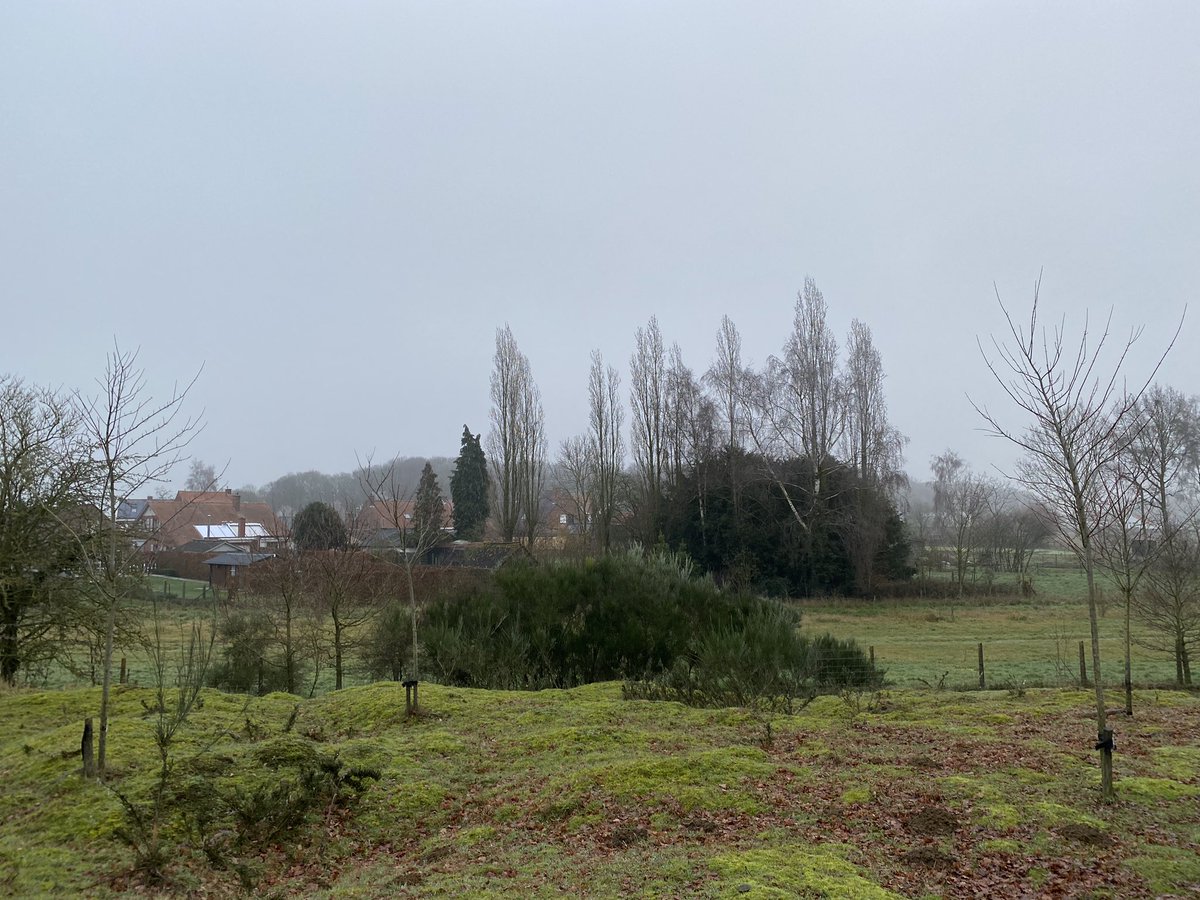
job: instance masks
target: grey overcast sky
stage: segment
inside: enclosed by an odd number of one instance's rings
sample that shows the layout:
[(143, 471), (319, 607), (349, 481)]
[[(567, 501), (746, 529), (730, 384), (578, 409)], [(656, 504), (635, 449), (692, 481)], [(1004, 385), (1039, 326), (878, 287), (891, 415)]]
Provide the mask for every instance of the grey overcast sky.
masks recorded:
[(1147, 326), (1129, 373), (1144, 373), (1189, 301), (1194, 306), (1161, 378), (1188, 393), (1200, 392), (1200, 3), (710, 3), (706, 2), (52, 3), (11, 1), (0, 5), (0, 366), (35, 383), (87, 388), (114, 342), (136, 349), (158, 394), (205, 365), (191, 404), (208, 421), (192, 452), (227, 469), (230, 484), (261, 483), (290, 471), (351, 469), (356, 454), (455, 455), (463, 423), (486, 432), (495, 328), (509, 322), (543, 392), (551, 445), (585, 427), (587, 366), (594, 347), (626, 373), (635, 330), (653, 314), (696, 371), (709, 366), (721, 315), (732, 316), (755, 365), (782, 346), (805, 275), (818, 281), (841, 341), (855, 316), (870, 325), (884, 360), (891, 419), (909, 438), (908, 471), (925, 479), (930, 456), (950, 446), (979, 466), (1011, 462), (1011, 451), (983, 433), (965, 395), (996, 403), (975, 339), (1003, 328), (992, 285), (1023, 316), (1041, 268), (1045, 314), (1076, 327), (1112, 308), (1117, 332)]

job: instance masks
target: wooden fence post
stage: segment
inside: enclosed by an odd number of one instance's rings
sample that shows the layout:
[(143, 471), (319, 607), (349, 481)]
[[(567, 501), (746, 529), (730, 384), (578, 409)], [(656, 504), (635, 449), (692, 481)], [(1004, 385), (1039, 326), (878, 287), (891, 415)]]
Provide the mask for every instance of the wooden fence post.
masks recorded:
[(120, 661), (119, 684), (127, 684), (127, 661), (125, 657), (122, 657)]
[(81, 745), (81, 754), (83, 766), (83, 776), (87, 778), (94, 777), (95, 773), (94, 760), (93, 719), (89, 717), (85, 719)]
[(984, 653), (984, 645), (981, 641), (978, 645), (978, 667), (979, 687), (982, 691), (986, 685), (985, 676)]
[(1089, 686), (1087, 674), (1085, 647), (1085, 642), (1080, 640), (1079, 647), (1080, 686), (1085, 688)]
[(870, 664), (873, 669), (875, 665), (875, 649), (873, 645), (869, 647), (869, 654)]

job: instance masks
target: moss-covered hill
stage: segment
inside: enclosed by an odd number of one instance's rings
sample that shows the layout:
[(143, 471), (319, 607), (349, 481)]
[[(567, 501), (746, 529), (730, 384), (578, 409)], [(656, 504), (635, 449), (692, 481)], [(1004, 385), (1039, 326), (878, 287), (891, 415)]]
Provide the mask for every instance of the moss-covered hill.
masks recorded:
[[(114, 790), (78, 778), (81, 721), (98, 707), (95, 690), (0, 693), (0, 896), (89, 895), (155, 891), (171, 894), (361, 897), (390, 896), (630, 896), (863, 897), (1045, 893), (1123, 897), (1190, 893), (1200, 884), (1200, 699), (1175, 693), (1139, 694), (1137, 717), (1117, 720), (1119, 802), (1099, 803), (1087, 693), (857, 694), (819, 699), (795, 716), (764, 719), (742, 710), (704, 710), (622, 699), (619, 685), (605, 684), (563, 692), (505, 693), (423, 686), (423, 715), (406, 720), (402, 687), (379, 683), (305, 701), (281, 694), (254, 699), (208, 692), (177, 744), (161, 841), (169, 851), (161, 884), (148, 884), (118, 832), (137, 832)], [(150, 810), (155, 770), (150, 691), (124, 689), (111, 730), (112, 787), (143, 814)]]

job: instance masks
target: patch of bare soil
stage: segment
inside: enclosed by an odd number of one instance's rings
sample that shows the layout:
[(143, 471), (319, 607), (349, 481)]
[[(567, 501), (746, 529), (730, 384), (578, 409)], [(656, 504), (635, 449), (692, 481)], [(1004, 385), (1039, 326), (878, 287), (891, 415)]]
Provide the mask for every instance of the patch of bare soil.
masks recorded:
[(921, 866), (929, 868), (948, 868), (954, 865), (955, 859), (935, 847), (929, 846), (923, 846), (912, 849), (901, 856), (901, 860), (908, 866)]
[(909, 818), (906, 824), (907, 830), (916, 834), (929, 835), (946, 835), (954, 833), (959, 824), (956, 816), (948, 810), (940, 807), (926, 807)]
[(908, 763), (909, 766), (918, 769), (927, 770), (940, 768), (940, 763), (929, 755), (921, 754), (912, 757)]
[(609, 846), (616, 849), (623, 848), (646, 840), (649, 835), (647, 828), (636, 826), (622, 826), (613, 830), (608, 837)]
[(1076, 823), (1067, 825), (1057, 830), (1058, 836), (1090, 846), (1101, 847), (1107, 847), (1113, 844), (1112, 838), (1107, 834), (1099, 829), (1087, 824)]

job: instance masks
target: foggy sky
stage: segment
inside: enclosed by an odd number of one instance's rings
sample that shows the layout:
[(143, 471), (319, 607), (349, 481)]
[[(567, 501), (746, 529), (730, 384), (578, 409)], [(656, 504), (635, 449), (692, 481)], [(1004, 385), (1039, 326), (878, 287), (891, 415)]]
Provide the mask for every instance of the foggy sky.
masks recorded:
[[(635, 3), (4, 3), (0, 9), (0, 369), (36, 383), (88, 388), (114, 342), (138, 348), (156, 394), (205, 367), (188, 406), (208, 421), (191, 452), (226, 469), (229, 484), (261, 483), (293, 470), (346, 471), (358, 455), (456, 455), (462, 426), (488, 431), (488, 383), (496, 328), (508, 321), (544, 395), (550, 445), (585, 428), (588, 355), (597, 348), (626, 375), (635, 332), (653, 313), (697, 373), (709, 366), (722, 313), (733, 317), (755, 366), (781, 349), (806, 274), (817, 280), (841, 343), (854, 317), (869, 324), (883, 357), (891, 419), (909, 438), (907, 469), (925, 479), (930, 456), (950, 446), (978, 466), (1011, 464), (1012, 450), (985, 434), (965, 395), (1005, 412), (975, 343), (1004, 328), (992, 285), (1024, 317), (1040, 270), (1046, 322), (1066, 313), (1069, 333), (1112, 308), (1117, 338), (1144, 323), (1130, 377), (1146, 372), (1200, 283), (1200, 7), (1193, 3)], [(1200, 309), (1194, 308), (1160, 378), (1188, 393), (1200, 392)]]

